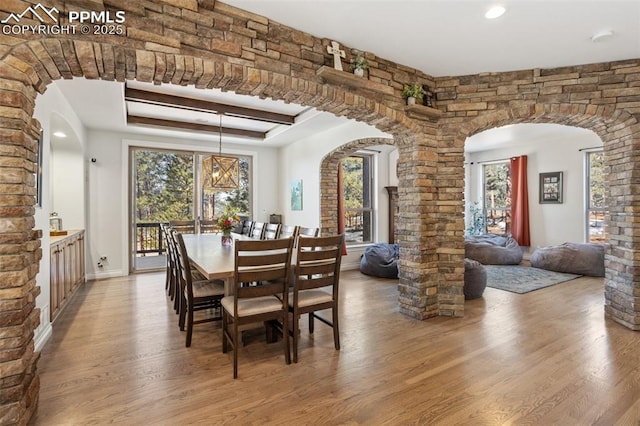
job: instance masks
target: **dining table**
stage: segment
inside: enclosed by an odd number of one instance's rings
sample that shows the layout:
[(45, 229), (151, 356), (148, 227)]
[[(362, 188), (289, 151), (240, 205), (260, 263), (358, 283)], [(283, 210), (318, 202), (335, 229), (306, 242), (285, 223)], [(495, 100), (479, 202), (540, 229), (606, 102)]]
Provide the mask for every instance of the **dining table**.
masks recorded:
[(218, 279), (224, 280), (225, 286), (225, 295), (231, 294), (231, 285), (233, 281), (235, 264), (234, 251), (234, 244), (236, 240), (249, 239), (247, 235), (236, 234), (232, 233), (232, 245), (222, 245), (222, 235), (213, 233), (200, 233), (198, 234), (183, 234), (183, 238), (188, 257), (192, 266), (209, 280)]

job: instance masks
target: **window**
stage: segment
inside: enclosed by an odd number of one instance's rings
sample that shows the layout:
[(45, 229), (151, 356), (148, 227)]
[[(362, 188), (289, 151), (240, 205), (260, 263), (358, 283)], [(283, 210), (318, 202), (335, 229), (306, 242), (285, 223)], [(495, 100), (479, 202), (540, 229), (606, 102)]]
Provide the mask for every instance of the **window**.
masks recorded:
[(174, 220), (196, 221), (200, 219), (207, 220), (217, 219), (227, 206), (242, 216), (251, 217), (251, 158), (239, 156), (239, 188), (234, 190), (204, 191), (202, 187), (202, 159), (211, 154), (139, 148), (132, 148), (132, 198), (132, 215), (131, 219), (132, 239), (131, 245), (134, 270), (153, 269), (165, 263), (149, 261), (152, 256), (162, 255), (165, 249), (161, 233), (161, 224)]
[(373, 242), (374, 238), (373, 232), (374, 212), (372, 196), (373, 178), (373, 157), (370, 155), (356, 155), (342, 159), (345, 208), (345, 237), (348, 244), (353, 244)]
[(587, 242), (605, 242), (607, 238), (605, 226), (605, 218), (608, 212), (605, 197), (604, 163), (603, 152), (602, 150), (586, 152), (586, 220), (587, 227), (586, 238)]
[(511, 206), (511, 179), (510, 166), (509, 162), (501, 162), (497, 163), (483, 164), (483, 185), (484, 215), (487, 229), (487, 233), (498, 234), (502, 235), (510, 232), (511, 224), (511, 218), (510, 214)]

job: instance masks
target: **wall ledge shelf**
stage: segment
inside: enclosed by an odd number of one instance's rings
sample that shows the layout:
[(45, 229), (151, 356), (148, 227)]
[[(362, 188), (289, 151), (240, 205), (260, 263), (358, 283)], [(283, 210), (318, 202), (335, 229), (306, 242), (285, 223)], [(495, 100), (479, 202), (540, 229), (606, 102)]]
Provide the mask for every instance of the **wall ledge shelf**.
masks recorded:
[(408, 116), (412, 118), (424, 120), (432, 118), (437, 118), (442, 115), (442, 111), (434, 108), (416, 104), (405, 107), (405, 112)]
[(363, 89), (368, 91), (380, 93), (386, 95), (393, 95), (394, 91), (393, 87), (380, 83), (375, 82), (370, 80), (365, 77), (359, 77), (345, 71), (340, 71), (328, 66), (322, 66), (316, 71), (316, 75), (323, 81), (333, 83), (350, 87)]

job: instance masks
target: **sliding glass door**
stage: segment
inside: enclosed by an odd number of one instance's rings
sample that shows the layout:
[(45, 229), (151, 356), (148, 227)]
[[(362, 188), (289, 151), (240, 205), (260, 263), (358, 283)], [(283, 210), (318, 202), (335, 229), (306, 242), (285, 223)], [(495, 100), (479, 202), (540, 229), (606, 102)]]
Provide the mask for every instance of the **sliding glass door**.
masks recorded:
[(132, 270), (136, 271), (161, 268), (166, 265), (166, 249), (160, 225), (172, 221), (195, 221), (195, 171), (194, 154), (189, 152), (177, 152), (141, 149), (136, 148), (131, 150), (132, 170), (132, 246)]
[(202, 161), (208, 154), (185, 151), (173, 151), (144, 148), (131, 148), (130, 153), (130, 205), (130, 239), (131, 243), (130, 262), (132, 272), (163, 268), (166, 264), (166, 248), (161, 229), (162, 223), (179, 222), (193, 225), (193, 231), (183, 228), (182, 232), (198, 232), (200, 220), (216, 220), (227, 208), (240, 216), (251, 217), (251, 158), (239, 156), (239, 173), (238, 188), (221, 190), (205, 190), (202, 184)]

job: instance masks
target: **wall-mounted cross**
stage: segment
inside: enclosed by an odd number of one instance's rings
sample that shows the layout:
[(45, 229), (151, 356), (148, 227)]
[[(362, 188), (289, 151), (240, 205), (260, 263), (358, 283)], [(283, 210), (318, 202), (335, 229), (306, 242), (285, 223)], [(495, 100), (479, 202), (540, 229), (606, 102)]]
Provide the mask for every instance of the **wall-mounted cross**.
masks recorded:
[(341, 59), (345, 57), (345, 51), (340, 49), (340, 44), (332, 40), (331, 46), (327, 46), (328, 53), (333, 55), (334, 59), (334, 69), (342, 71), (343, 69)]

